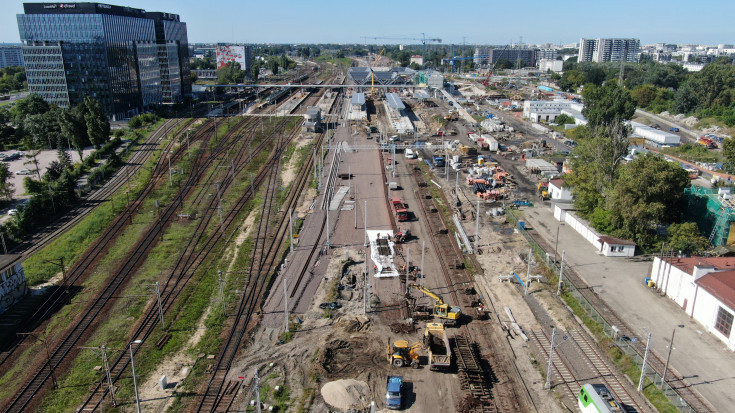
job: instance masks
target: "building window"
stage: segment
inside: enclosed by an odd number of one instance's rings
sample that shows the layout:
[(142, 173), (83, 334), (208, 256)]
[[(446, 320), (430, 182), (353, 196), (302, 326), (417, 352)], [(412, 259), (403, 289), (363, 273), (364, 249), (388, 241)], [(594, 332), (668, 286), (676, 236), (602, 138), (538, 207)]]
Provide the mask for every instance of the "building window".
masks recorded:
[(733, 322), (733, 314), (721, 307), (720, 306), (718, 311), (715, 325), (715, 329), (717, 330), (725, 336), (729, 338)]

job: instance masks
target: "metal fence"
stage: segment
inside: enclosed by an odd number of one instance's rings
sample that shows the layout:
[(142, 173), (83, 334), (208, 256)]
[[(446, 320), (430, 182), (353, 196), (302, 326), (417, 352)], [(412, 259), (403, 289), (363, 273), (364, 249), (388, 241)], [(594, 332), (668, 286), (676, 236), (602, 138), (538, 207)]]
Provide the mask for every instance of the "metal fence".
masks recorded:
[[(633, 360), (636, 366), (640, 369), (643, 363), (643, 358), (631, 342), (639, 338), (622, 337), (617, 334), (617, 330), (612, 323), (608, 322), (600, 313), (574, 285), (562, 279), (563, 288), (573, 296), (591, 319), (598, 323), (606, 336), (610, 338), (619, 349)], [(685, 413), (694, 413), (697, 411), (687, 403), (668, 382), (662, 384), (662, 376), (652, 369), (649, 364), (645, 376), (661, 388), (663, 393), (678, 410)], [(518, 225), (519, 219), (512, 210), (507, 210), (507, 219), (514, 227), (519, 228), (519, 232), (526, 240), (535, 253), (543, 257), (548, 257), (546, 252), (531, 236), (526, 230)], [(545, 260), (546, 265), (558, 278), (560, 270), (560, 266), (550, 260)]]

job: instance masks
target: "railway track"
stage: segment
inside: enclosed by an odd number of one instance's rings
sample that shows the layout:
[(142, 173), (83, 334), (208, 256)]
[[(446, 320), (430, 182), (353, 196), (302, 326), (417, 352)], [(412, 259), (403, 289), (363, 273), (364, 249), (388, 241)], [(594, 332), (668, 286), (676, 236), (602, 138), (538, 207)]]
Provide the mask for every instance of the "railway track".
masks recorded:
[[(428, 188), (429, 183), (425, 181), (420, 169), (415, 168), (413, 175), (417, 188), (414, 194), (421, 204), (419, 208), (421, 218), (428, 232), (433, 235), (431, 241), (435, 254), (439, 261), (445, 283), (455, 304), (462, 306), (465, 311), (471, 308), (471, 299), (466, 296), (460, 297), (457, 293), (457, 288), (468, 289), (473, 287), (472, 277), (465, 271), (463, 257), (461, 252), (449, 233), (448, 228)], [(477, 412), (491, 411), (508, 412), (514, 412), (521, 411), (521, 404), (507, 372), (500, 368), (493, 371), (483, 371), (483, 374), (467, 374), (462, 386), (469, 396), (481, 400), (480, 406), (476, 407)], [(473, 334), (479, 337), (484, 337), (485, 332), (483, 328), (473, 324), (469, 325), (464, 324), (460, 328), (463, 334), (460, 343), (472, 340)], [(485, 356), (490, 366), (500, 366), (498, 359), (492, 352)], [(466, 352), (466, 349), (456, 348), (457, 353)]]
[[(228, 376), (247, 329), (252, 326), (254, 312), (260, 305), (270, 276), (275, 272), (288, 228), (288, 220), (286, 215), (282, 215), (274, 225), (273, 220), (279, 214), (274, 203), (278, 189), (279, 161), (281, 155), (293, 137), (285, 138), (277, 145), (272, 157), (265, 166), (262, 183), (265, 187), (264, 201), (262, 206), (249, 269), (249, 275), (245, 289), (246, 293), (241, 300), (226, 341), (219, 354), (207, 387), (197, 404), (196, 411), (203, 412), (228, 411), (236, 398), (239, 381), (228, 380)], [(289, 210), (295, 205), (301, 192), (308, 182), (310, 168), (304, 166), (299, 172), (282, 209)]]
[[(596, 294), (572, 268), (565, 267), (564, 274), (565, 282), (571, 283), (580, 294), (589, 302), (605, 321), (619, 329), (619, 337), (638, 338), (637, 340), (628, 340), (627, 342), (642, 359), (645, 353), (645, 340), (641, 339), (638, 334), (619, 317), (616, 312), (609, 307), (605, 301)], [(702, 413), (717, 411), (670, 365), (666, 376), (667, 382), (676, 392), (680, 399), (684, 400), (695, 412)], [(657, 353), (650, 351), (648, 358), (647, 369), (652, 369), (662, 376), (666, 363)], [(534, 230), (527, 233), (546, 251), (553, 251), (553, 246), (551, 246)]]
[[(224, 192), (232, 183), (236, 175), (242, 172), (243, 168), (249, 164), (249, 158), (253, 155), (246, 150), (253, 134), (240, 143), (239, 149), (229, 162), (225, 159), (217, 159), (230, 148), (239, 136), (238, 130), (257, 127), (255, 119), (249, 118), (242, 127), (233, 129), (230, 141), (209, 157), (213, 160), (210, 170), (216, 171), (199, 185), (199, 191), (186, 202), (193, 204), (195, 209), (207, 211), (199, 221), (193, 235), (183, 250), (181, 255), (161, 289), (162, 312), (166, 315), (174, 305), (180, 294), (204, 261), (212, 252), (217, 242), (221, 240), (225, 233), (224, 229), (229, 228), (245, 204), (253, 198), (253, 192), (249, 189), (243, 192), (233, 207), (223, 216), (223, 220), (220, 224), (221, 231), (214, 231), (205, 239), (206, 230), (217, 215), (214, 212), (219, 201), (219, 196), (205, 197), (215, 183), (215, 177), (222, 179), (217, 184), (217, 192)], [(150, 305), (132, 337), (143, 340), (134, 350), (145, 343), (155, 331), (159, 318), (158, 307)], [(106, 381), (99, 381), (78, 411), (94, 411), (102, 408), (103, 398), (110, 395)], [(113, 382), (118, 381), (130, 361), (125, 351), (119, 353), (110, 366)], [(255, 149), (255, 155), (268, 148), (268, 141), (263, 141)], [(222, 167), (235, 167), (235, 170), (228, 171)], [(277, 133), (282, 132), (278, 128)]]
[[(78, 286), (85, 280), (85, 273), (88, 268), (93, 265), (100, 256), (126, 227), (136, 214), (144, 198), (153, 190), (155, 180), (167, 174), (167, 163), (164, 157), (160, 157), (154, 168), (152, 177), (136, 198), (132, 200), (120, 214), (83, 254), (79, 257), (66, 274), (63, 282), (54, 289), (46, 299), (38, 307), (21, 328), (23, 332), (32, 331), (61, 306), (69, 300), (69, 292), (73, 287)], [(6, 372), (8, 367), (5, 362), (12, 359), (16, 350), (25, 342), (25, 336), (20, 336), (5, 347), (0, 355), (0, 374)], [(113, 187), (119, 188), (127, 181), (121, 177), (101, 194), (99, 199), (107, 199), (102, 197), (110, 196)], [(167, 132), (154, 138), (150, 143), (159, 142)], [(57, 236), (70, 227), (66, 226), (55, 232)], [(166, 148), (170, 150), (174, 140)], [(74, 218), (73, 222), (78, 222), (78, 218)], [(90, 208), (86, 213), (90, 212), (94, 208)], [(49, 238), (44, 242), (50, 242)], [(80, 216), (85, 212), (81, 211)]]
[[(96, 320), (99, 314), (106, 310), (107, 305), (129, 277), (141, 264), (149, 251), (156, 245), (158, 238), (186, 197), (196, 186), (202, 171), (206, 170), (201, 167), (212, 159), (203, 160), (197, 156), (188, 178), (182, 185), (178, 193), (168, 206), (163, 209), (158, 220), (150, 226), (139, 242), (108, 279), (97, 297), (93, 298), (85, 308), (58, 345), (54, 345), (49, 357), (7, 405), (7, 411), (21, 411), (31, 404), (33, 397), (37, 401), (48, 379), (51, 370), (55, 370), (66, 361), (71, 359), (78, 351), (76, 344), (91, 332), (90, 328)], [(143, 195), (147, 194), (160, 182), (167, 181), (166, 173), (157, 173), (158, 178), (150, 181), (135, 204), (140, 205), (143, 200)], [(75, 264), (80, 276), (91, 267), (91, 261), (81, 260)], [(197, 132), (206, 137), (215, 127), (215, 120), (211, 124)], [(172, 158), (181, 157), (185, 149), (180, 148), (174, 151)], [(105, 247), (93, 249), (95, 257), (105, 251)], [(117, 221), (126, 220), (126, 214), (121, 214)], [(131, 211), (138, 208), (134, 205), (127, 208)], [(109, 235), (115, 237), (117, 231)], [(163, 156), (159, 161), (160, 166), (162, 162)]]
[[(641, 406), (630, 393), (623, 382), (619, 378), (613, 367), (602, 357), (596, 347), (591, 344), (584, 334), (577, 331), (568, 331), (563, 333), (567, 340), (563, 341), (565, 349), (555, 348), (554, 369), (554, 374), (552, 378), (552, 383), (556, 382), (555, 386), (563, 385), (566, 391), (566, 395), (572, 404), (576, 403), (577, 396), (582, 385), (588, 382), (603, 383), (623, 405), (626, 411), (630, 413), (636, 412), (641, 413), (651, 411), (645, 406)], [(550, 339), (545, 331), (532, 331), (530, 335), (538, 349), (540, 349), (545, 359), (543, 363), (548, 363), (551, 344)], [(573, 364), (579, 366), (581, 362), (587, 367), (587, 371), (582, 370), (581, 377), (576, 376), (573, 372), (581, 369), (573, 369), (569, 366)], [(569, 359), (570, 353), (574, 355), (572, 360)]]

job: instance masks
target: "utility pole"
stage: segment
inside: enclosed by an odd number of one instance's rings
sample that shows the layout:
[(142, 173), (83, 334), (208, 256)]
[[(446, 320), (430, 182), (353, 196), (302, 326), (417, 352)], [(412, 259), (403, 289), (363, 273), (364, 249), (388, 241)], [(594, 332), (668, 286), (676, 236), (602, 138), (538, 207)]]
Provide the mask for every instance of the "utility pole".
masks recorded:
[(646, 347), (644, 355), (643, 363), (641, 369), (641, 374), (637, 390), (639, 391), (637, 392), (642, 392), (646, 369), (647, 362), (651, 341), (652, 333), (649, 332), (648, 335)]
[(480, 235), (479, 231), (480, 219), (480, 212), (481, 202), (479, 199), (477, 202), (477, 208), (476, 225), (475, 246), (475, 252), (476, 254), (479, 249)]
[[(672, 334), (667, 357), (665, 366), (661, 383), (663, 390), (663, 388), (667, 374), (670, 359), (673, 348), (674, 339), (676, 330), (676, 328), (672, 329)], [(682, 324), (681, 324), (676, 327), (680, 328), (682, 328), (686, 327)]]
[[(115, 395), (115, 390), (111, 376), (110, 371), (109, 364), (106, 351), (106, 345), (102, 345), (99, 347), (78, 347), (81, 349), (86, 349), (91, 350), (97, 354), (101, 356), (102, 359), (108, 385), (108, 389), (110, 393), (113, 406), (117, 406)], [(101, 351), (98, 353), (97, 351)]]
[(256, 397), (256, 402), (257, 406), (256, 409), (257, 413), (261, 413), (261, 408), (260, 391), (259, 387), (260, 383), (260, 379), (259, 377), (257, 368), (256, 367), (255, 373), (255, 377)]
[(406, 294), (408, 294), (409, 290), (409, 283), (410, 263), (410, 248), (407, 249), (406, 268)]
[(165, 329), (165, 325), (164, 320), (162, 308), (160, 295), (160, 291), (159, 282), (154, 283), (156, 284), (152, 284), (153, 288), (152, 289), (150, 284), (148, 287), (151, 291), (155, 293), (157, 298), (157, 303), (159, 311), (160, 320), (162, 329)]
[(367, 247), (369, 246), (367, 231), (367, 200), (365, 200), (364, 203), (364, 231), (365, 229), (364, 236), (364, 246)]
[(285, 328), (285, 332), (288, 333), (289, 331), (289, 321), (288, 304), (287, 283), (286, 274), (284, 270), (284, 266), (285, 265), (281, 264), (281, 274), (283, 281), (284, 303)]
[(529, 286), (531, 281), (530, 274), (531, 265), (532, 257), (532, 248), (529, 248), (527, 276), (526, 283), (524, 291), (524, 295), (527, 295), (528, 293)]
[(421, 273), (420, 285), (423, 286), (424, 282), (424, 275), (423, 271), (424, 267), (425, 249), (425, 241), (422, 240), (422, 247), (421, 266), (421, 270), (420, 275)]
[(223, 272), (220, 270), (218, 270), (218, 280), (220, 296), (221, 297), (222, 313), (223, 317), (226, 317), (226, 308), (225, 304), (224, 287), (224, 283)]
[(293, 210), (289, 208), (289, 221), (290, 241), (289, 243), (290, 247), (290, 252), (293, 253), (293, 243), (294, 239), (293, 232)]
[(562, 253), (560, 269), (558, 285), (557, 291), (556, 295), (559, 296), (561, 292), (563, 280), (564, 261), (565, 257), (565, 250), (563, 250)]
[(545, 386), (544, 384), (544, 389), (550, 389), (551, 380), (553, 364), (553, 358), (555, 346), (555, 341), (556, 327), (554, 327), (552, 331), (551, 344), (548, 367), (547, 368), (547, 376)]

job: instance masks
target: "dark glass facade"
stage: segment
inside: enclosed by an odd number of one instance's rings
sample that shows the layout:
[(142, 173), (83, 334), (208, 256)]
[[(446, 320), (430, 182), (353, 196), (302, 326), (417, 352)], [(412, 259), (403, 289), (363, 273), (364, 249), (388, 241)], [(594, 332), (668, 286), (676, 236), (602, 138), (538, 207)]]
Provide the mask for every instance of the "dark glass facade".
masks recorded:
[(117, 119), (130, 117), (155, 104), (176, 102), (190, 94), (191, 82), (188, 67), (188, 43), (185, 23), (180, 22), (178, 15), (166, 13), (147, 13), (143, 10), (97, 3), (24, 3), (25, 13), (17, 16), (27, 73), (29, 90), (62, 107), (76, 105), (86, 96), (92, 96), (100, 100), (110, 116)]

